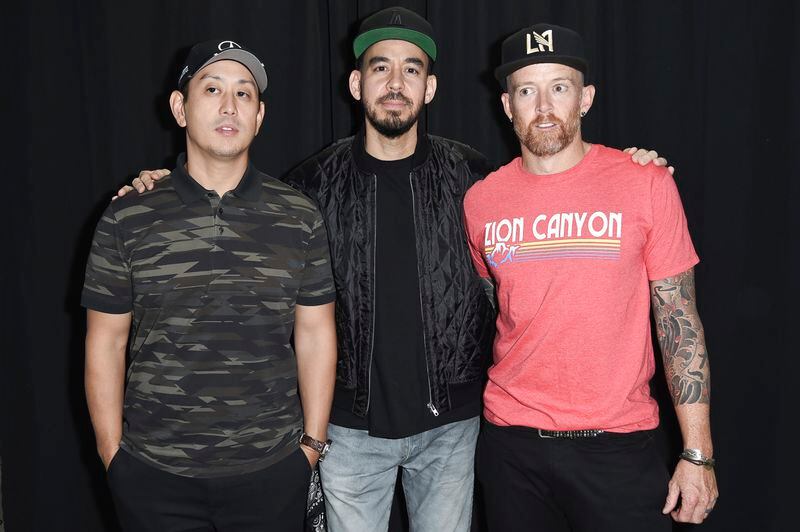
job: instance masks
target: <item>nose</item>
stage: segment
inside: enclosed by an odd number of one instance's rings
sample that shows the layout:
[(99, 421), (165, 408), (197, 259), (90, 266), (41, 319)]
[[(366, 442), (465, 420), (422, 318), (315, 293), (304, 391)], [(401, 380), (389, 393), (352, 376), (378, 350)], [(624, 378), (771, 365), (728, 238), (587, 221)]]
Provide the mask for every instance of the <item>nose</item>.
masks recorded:
[(392, 69), (390, 76), (387, 83), (387, 87), (394, 92), (400, 91), (403, 87), (403, 83), (402, 72), (400, 68)]
[(536, 111), (541, 114), (546, 114), (552, 111), (553, 107), (549, 95), (545, 92), (541, 92), (537, 97), (537, 102)]
[(237, 110), (236, 105), (235, 96), (234, 92), (230, 91), (226, 91), (223, 95), (220, 104), (220, 114), (227, 115), (237, 115)]

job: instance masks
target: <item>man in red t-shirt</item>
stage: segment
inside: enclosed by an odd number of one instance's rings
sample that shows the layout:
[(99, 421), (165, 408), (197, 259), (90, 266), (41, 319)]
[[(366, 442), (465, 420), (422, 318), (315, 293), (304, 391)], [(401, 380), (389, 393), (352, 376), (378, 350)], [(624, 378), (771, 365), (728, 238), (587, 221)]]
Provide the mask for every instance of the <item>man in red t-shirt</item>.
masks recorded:
[[(595, 87), (583, 84), (587, 65), (580, 36), (571, 30), (548, 24), (539, 24), (515, 33), (502, 44), (503, 63), (495, 72), (503, 88), (502, 103), (519, 139), (522, 155), (470, 188), (464, 203), (466, 227), (475, 268), (495, 294), (499, 309), (493, 362), (484, 396), (484, 422), (478, 447), (477, 474), (484, 491), (488, 523), (492, 530), (666, 531), (672, 529), (667, 513), (677, 521), (700, 523), (714, 507), (717, 496), (709, 421), (709, 366), (701, 322), (696, 309), (693, 266), (698, 262), (675, 183), (666, 168), (635, 166), (623, 152), (581, 140), (580, 121), (592, 105)], [(658, 422), (658, 408), (648, 389), (655, 367), (648, 319), (653, 308), (668, 383), (686, 447), (670, 481), (652, 440)]]

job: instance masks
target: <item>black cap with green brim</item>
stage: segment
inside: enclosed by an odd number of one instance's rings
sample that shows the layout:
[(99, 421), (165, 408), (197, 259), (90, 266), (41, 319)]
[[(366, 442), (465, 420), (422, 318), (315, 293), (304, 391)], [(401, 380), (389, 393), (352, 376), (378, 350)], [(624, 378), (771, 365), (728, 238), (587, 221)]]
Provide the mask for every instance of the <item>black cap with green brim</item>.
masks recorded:
[(372, 45), (382, 40), (403, 40), (416, 45), (426, 53), (433, 62), (437, 58), (437, 47), (433, 37), (433, 29), (429, 22), (414, 12), (401, 7), (391, 7), (382, 10), (366, 18), (359, 27), (358, 34), (353, 43), (354, 54), (357, 59)]

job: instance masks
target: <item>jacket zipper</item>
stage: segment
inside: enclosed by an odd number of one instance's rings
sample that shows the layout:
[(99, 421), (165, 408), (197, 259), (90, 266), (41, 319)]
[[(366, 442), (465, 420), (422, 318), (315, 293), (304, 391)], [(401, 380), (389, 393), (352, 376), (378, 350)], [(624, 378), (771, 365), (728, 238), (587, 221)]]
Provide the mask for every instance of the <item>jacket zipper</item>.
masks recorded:
[(373, 174), (374, 191), (373, 204), (373, 218), (374, 222), (373, 233), (373, 266), (372, 277), (374, 285), (371, 331), (371, 338), (370, 353), (368, 367), (368, 393), (366, 411), (368, 415), (371, 397), (371, 386), (372, 366), (374, 349), (375, 327), (375, 305), (377, 288), (376, 277), (376, 259), (377, 237), (377, 175)]
[[(428, 362), (428, 351), (424, 331), (422, 333), (425, 358), (425, 364), (429, 396), (429, 401), (426, 405), (433, 415), (439, 417), (439, 412), (434, 404), (432, 396), (430, 373)], [(413, 172), (409, 174), (409, 181), (412, 197), (412, 208), (413, 220), (415, 231), (415, 236), (418, 235), (416, 220), (416, 213), (415, 198), (413, 182)], [(424, 319), (424, 314), (421, 290), (420, 288), (419, 293), (421, 319)], [(418, 278), (421, 277), (419, 269), (419, 256), (417, 259), (417, 264)]]

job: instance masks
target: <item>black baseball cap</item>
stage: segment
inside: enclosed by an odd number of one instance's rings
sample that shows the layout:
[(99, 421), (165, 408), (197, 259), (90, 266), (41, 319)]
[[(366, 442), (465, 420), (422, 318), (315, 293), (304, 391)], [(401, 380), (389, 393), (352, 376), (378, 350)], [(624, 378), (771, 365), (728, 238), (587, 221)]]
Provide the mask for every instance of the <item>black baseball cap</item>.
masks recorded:
[(407, 41), (419, 47), (429, 56), (432, 61), (436, 61), (437, 53), (437, 47), (433, 35), (433, 29), (428, 21), (413, 11), (400, 7), (390, 7), (377, 12), (363, 20), (359, 28), (358, 33), (353, 43), (354, 54), (357, 59), (371, 46), (379, 41), (395, 39)]
[(547, 23), (540, 23), (520, 30), (505, 39), (502, 44), (501, 60), (502, 64), (495, 69), (495, 77), (506, 91), (506, 78), (515, 71), (532, 64), (543, 63), (557, 63), (566, 65), (576, 69), (586, 75), (588, 64), (585, 55), (583, 41), (578, 33), (570, 29)]
[(247, 68), (252, 74), (261, 93), (267, 88), (267, 76), (263, 64), (254, 53), (232, 40), (212, 40), (195, 44), (191, 49), (180, 73), (177, 85), (180, 90), (199, 70), (212, 63), (223, 60), (232, 60), (238, 62)]

